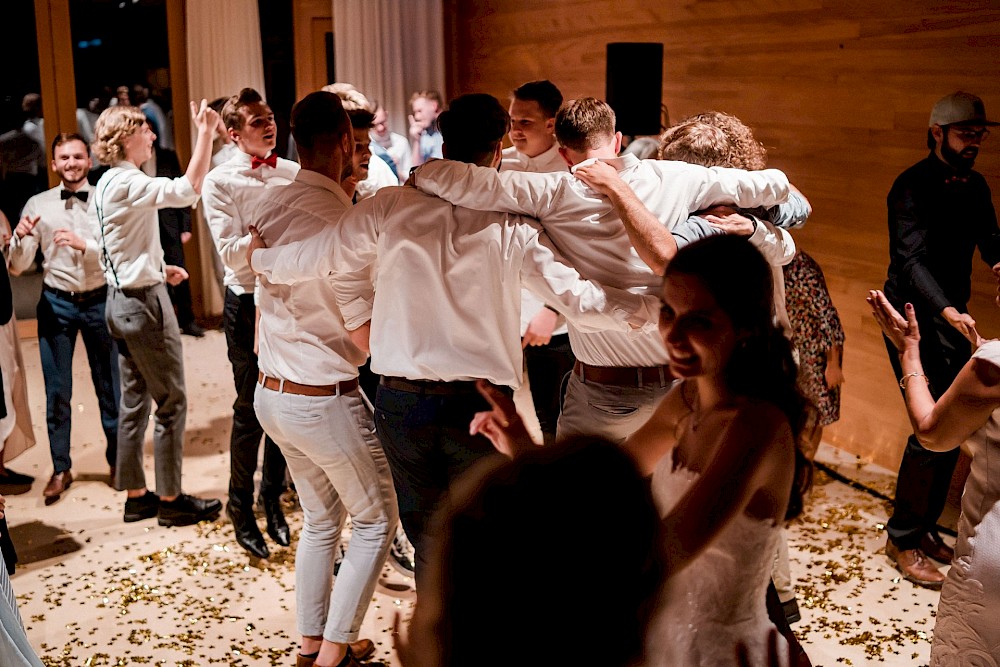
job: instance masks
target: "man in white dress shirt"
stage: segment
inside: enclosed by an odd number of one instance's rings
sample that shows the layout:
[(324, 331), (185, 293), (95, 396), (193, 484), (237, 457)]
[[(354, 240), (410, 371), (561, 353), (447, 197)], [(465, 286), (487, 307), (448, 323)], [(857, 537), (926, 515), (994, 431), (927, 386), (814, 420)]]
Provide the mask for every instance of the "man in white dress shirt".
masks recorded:
[[(561, 403), (563, 382), (574, 366), (575, 360), (571, 347), (566, 323), (556, 310), (545, 304), (529, 290), (522, 290), (521, 335), (532, 400), (544, 442), (548, 444), (554, 441)], [(513, 91), (509, 112), (511, 119), (510, 139), (513, 145), (503, 151), (500, 171), (524, 171), (540, 173), (568, 171), (570, 166), (559, 152), (554, 133), (555, 118), (563, 98), (558, 88), (548, 80), (526, 82)]]
[[(296, 556), (297, 625), (302, 637), (298, 665), (355, 665), (355, 657), (374, 651), (371, 640), (358, 640), (358, 633), (393, 538), (398, 515), (390, 470), (376, 435), (371, 411), (358, 389), (358, 366), (364, 362), (367, 353), (354, 344), (344, 326), (332, 284), (325, 276), (293, 285), (277, 284), (262, 275), (259, 296), (259, 372), (254, 405), (262, 426), (281, 448), (294, 481), (305, 518)], [(322, 230), (335, 226), (353, 203), (338, 183), (345, 169), (350, 167), (355, 137), (338, 95), (323, 91), (310, 94), (294, 106), (290, 122), (303, 167), (290, 185), (270, 191), (254, 212), (253, 222), (267, 243), (278, 246), (304, 240), (310, 243)], [(353, 527), (351, 541), (330, 593), (341, 530), (349, 513)], [(352, 278), (370, 282), (370, 271)]]
[(118, 421), (119, 379), (116, 352), (105, 321), (106, 282), (100, 260), (100, 251), (87, 215), (93, 189), (87, 181), (90, 165), (89, 150), (82, 136), (75, 134), (60, 134), (53, 140), (51, 169), (61, 178), (59, 185), (28, 200), (11, 239), (10, 260), (12, 272), (16, 274), (30, 268), (40, 247), (43, 255), (43, 288), (37, 311), (38, 335), (43, 377), (45, 382), (48, 435), (54, 471), (42, 495), (48, 499), (56, 499), (74, 481), (71, 470), (72, 362), (78, 332), (82, 337), (89, 362), (103, 429), (107, 440), (105, 455), (113, 481), (116, 462)]
[[(187, 404), (182, 349), (178, 324), (165, 284), (176, 284), (188, 277), (183, 269), (165, 264), (159, 238), (158, 209), (191, 206), (198, 200), (202, 182), (209, 168), (212, 138), (219, 116), (202, 101), (200, 106), (192, 102), (192, 115), (198, 138), (185, 174), (175, 179), (149, 177), (138, 168), (152, 156), (155, 137), (140, 109), (122, 104), (103, 111), (95, 126), (94, 151), (101, 163), (111, 165), (94, 187), (95, 204), (91, 210), (96, 237), (100, 239), (108, 290), (105, 312), (108, 327), (118, 346), (121, 391), (115, 487), (128, 493), (123, 517), (127, 523), (157, 516), (160, 526), (186, 525), (215, 517), (222, 508), (220, 500), (198, 498), (182, 492), (181, 476)], [(152, 400), (156, 402), (153, 438), (157, 493), (147, 490), (143, 464), (143, 448)]]
[[(554, 243), (584, 277), (640, 294), (657, 294), (661, 280), (637, 254), (614, 206), (570, 174), (498, 173), (489, 169), (443, 160), (421, 166), (413, 178), (416, 187), (456, 204), (482, 210), (500, 210), (537, 217)], [(562, 156), (577, 167), (598, 158), (614, 165), (644, 203), (669, 230), (686, 221), (689, 213), (722, 202), (747, 207), (778, 204), (788, 197), (788, 179), (778, 170), (747, 172), (730, 169), (711, 169), (677, 162), (641, 161), (630, 155), (618, 158), (622, 135), (615, 131), (615, 114), (604, 101), (584, 97), (566, 104), (557, 115), (555, 129)], [(620, 443), (643, 424), (672, 382), (667, 354), (660, 336), (654, 330), (643, 335), (627, 335), (617, 331), (585, 332), (569, 321), (570, 339), (577, 359), (559, 418), (557, 438), (561, 440), (576, 435), (598, 435)]]
[[(476, 461), (495, 452), (488, 440), (468, 431), (474, 413), (490, 408), (474, 387), (479, 378), (511, 393), (522, 381), (522, 354), (519, 333), (521, 283), (536, 291), (585, 329), (615, 328), (626, 338), (634, 325), (652, 328), (658, 301), (580, 280), (579, 274), (558, 257), (536, 221), (499, 213), (487, 214), (457, 207), (408, 187), (387, 188), (357, 206), (320, 235), (288, 247), (254, 250), (251, 265), (270, 283), (297, 283), (334, 275), (334, 289), (347, 328), (362, 346), (370, 340), (373, 371), (383, 376), (375, 399), (377, 432), (392, 468), (404, 528), (416, 550), (417, 589), (428, 564), (428, 520), (452, 481)], [(496, 169), (510, 117), (496, 99), (488, 95), (466, 95), (456, 99), (440, 119), (446, 153), (455, 159)], [(377, 294), (368, 273), (374, 263)]]
[(400, 184), (404, 182), (408, 175), (412, 156), (410, 144), (404, 136), (389, 130), (387, 112), (382, 104), (376, 101), (373, 122), (370, 135), (372, 154), (382, 158), (390, 167)]
[(252, 555), (262, 558), (269, 557), (269, 551), (254, 516), (254, 479), (262, 436), (264, 440), (264, 452), (259, 496), (265, 514), (268, 535), (279, 545), (288, 546), (290, 542), (289, 528), (281, 510), (280, 497), (285, 489), (286, 464), (280, 449), (270, 437), (265, 435), (253, 408), (253, 398), (258, 376), (258, 362), (254, 347), (256, 330), (255, 277), (246, 263), (246, 249), (250, 241), (248, 229), (251, 216), (261, 198), (292, 182), (299, 170), (297, 163), (278, 157), (274, 151), (277, 129), (272, 111), (257, 90), (246, 87), (223, 104), (221, 115), (229, 136), (237, 150), (230, 159), (210, 171), (203, 186), (202, 199), (207, 223), (224, 266), (224, 300), (223, 323), (236, 391), (230, 445), (230, 481), (226, 512), (233, 524), (237, 542)]

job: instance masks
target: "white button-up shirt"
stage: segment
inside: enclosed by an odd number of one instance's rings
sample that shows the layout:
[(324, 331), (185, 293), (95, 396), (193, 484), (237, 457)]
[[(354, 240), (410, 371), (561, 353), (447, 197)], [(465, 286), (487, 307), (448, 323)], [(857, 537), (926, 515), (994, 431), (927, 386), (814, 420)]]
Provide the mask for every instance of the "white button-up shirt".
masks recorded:
[(230, 159), (211, 170), (205, 178), (202, 190), (202, 200), (207, 224), (224, 266), (224, 284), (236, 295), (253, 292), (256, 279), (246, 262), (246, 251), (250, 242), (249, 229), (249, 218), (262, 198), (270, 196), (274, 188), (285, 186), (293, 181), (300, 168), (298, 163), (278, 157), (275, 169), (263, 164), (252, 170), (251, 165), (252, 157), (238, 149)]
[[(559, 152), (559, 145), (554, 143), (549, 149), (532, 158), (520, 152), (514, 146), (503, 149), (500, 171), (519, 171), (540, 173), (563, 172), (569, 171), (569, 166)], [(546, 305), (530, 290), (522, 290), (521, 333), (523, 337), (531, 321)], [(568, 328), (565, 323), (561, 323), (552, 331), (553, 335), (561, 335), (568, 333)]]
[[(276, 283), (262, 274), (258, 293), (259, 325), (259, 368), (265, 375), (309, 385), (327, 385), (355, 378), (367, 355), (351, 342), (344, 325), (330, 279), (325, 276), (321, 278), (299, 282), (293, 285)], [(249, 221), (257, 227), (267, 245), (277, 251), (283, 246), (300, 240), (311, 246), (322, 232), (338, 224), (341, 217), (353, 204), (337, 183), (319, 173), (301, 169), (291, 184), (268, 192), (268, 197), (260, 200)], [(356, 279), (370, 281), (368, 271)]]
[[(60, 195), (65, 188), (63, 184), (32, 197), (27, 201), (21, 216), (39, 216), (39, 221), (30, 234), (20, 239), (16, 234), (12, 235), (10, 249), (10, 265), (13, 272), (19, 273), (30, 267), (40, 246), (43, 254), (43, 283), (49, 287), (68, 292), (85, 292), (99, 288), (106, 283), (100, 260), (100, 247), (94, 236), (87, 208), (92, 207), (94, 198), (93, 188), (86, 183), (78, 190), (89, 195), (86, 203), (74, 197), (63, 200)], [(55, 232), (61, 229), (69, 230), (84, 240), (86, 247), (83, 252), (68, 246), (60, 246), (54, 243)]]
[[(458, 162), (438, 160), (419, 167), (415, 179), (416, 187), (459, 205), (481, 210), (498, 210), (537, 217), (558, 249), (583, 277), (640, 294), (657, 295), (662, 281), (636, 254), (616, 210), (607, 200), (568, 173), (541, 174), (497, 171)], [(621, 177), (668, 230), (685, 221), (690, 213), (722, 202), (742, 207), (769, 206), (782, 202), (788, 197), (788, 179), (778, 170), (747, 171), (704, 167), (681, 162), (643, 160), (628, 155), (604, 160), (617, 168)], [(641, 336), (613, 331), (585, 332), (569, 321), (570, 340), (575, 356), (583, 363), (600, 366), (632, 367), (668, 364), (668, 356), (658, 332), (652, 330)]]
[(138, 288), (165, 282), (163, 252), (160, 240), (157, 210), (161, 208), (179, 208), (193, 206), (198, 200), (199, 196), (185, 175), (174, 179), (162, 177), (149, 177), (136, 166), (128, 162), (123, 162), (103, 174), (95, 187), (95, 201), (90, 210), (94, 235), (105, 248), (108, 256), (103, 258), (105, 265), (105, 276), (109, 285), (121, 288)]
[(516, 171), (540, 173), (563, 172), (571, 170), (565, 159), (560, 155), (558, 144), (554, 143), (549, 149), (534, 157), (530, 157), (522, 153), (512, 146), (503, 150), (500, 171)]
[[(338, 299), (349, 330), (371, 320), (372, 370), (378, 374), (416, 379), (450, 381), (484, 378), (496, 384), (517, 387), (521, 384), (522, 358), (519, 331), (520, 289), (523, 282), (583, 328), (616, 328), (624, 339), (631, 335), (631, 325), (654, 329), (659, 300), (609, 289), (584, 281), (558, 257), (536, 221), (515, 216), (462, 209), (406, 186), (382, 189), (376, 196), (357, 205), (334, 226), (307, 241), (286, 248), (255, 251), (252, 265), (272, 282), (289, 282), (333, 273)], [(375, 294), (363, 271), (377, 259)], [(342, 272), (355, 272), (344, 279)]]

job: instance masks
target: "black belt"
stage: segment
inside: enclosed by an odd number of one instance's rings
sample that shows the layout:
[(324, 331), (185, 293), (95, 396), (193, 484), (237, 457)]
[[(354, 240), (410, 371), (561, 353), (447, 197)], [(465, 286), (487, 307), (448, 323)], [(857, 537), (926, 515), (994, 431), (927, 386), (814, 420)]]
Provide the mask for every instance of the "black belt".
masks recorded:
[(112, 288), (130, 298), (144, 298), (149, 291), (163, 284), (164, 283), (155, 283), (151, 285), (140, 287), (130, 287), (122, 288), (120, 287)]
[(665, 387), (670, 385), (674, 379), (668, 365), (645, 367), (617, 367), (593, 366), (577, 361), (574, 366), (574, 373), (584, 382), (617, 386), (638, 387)]
[(73, 291), (64, 291), (47, 285), (43, 285), (43, 290), (61, 299), (75, 303), (86, 303), (91, 301), (102, 300), (106, 299), (107, 286), (105, 285), (93, 290), (79, 292)]
[[(459, 395), (478, 394), (475, 380), (463, 381), (416, 380), (398, 377), (382, 376), (380, 384), (390, 389), (428, 395)], [(513, 396), (513, 391), (510, 387), (493, 385), (502, 392), (509, 396)]]

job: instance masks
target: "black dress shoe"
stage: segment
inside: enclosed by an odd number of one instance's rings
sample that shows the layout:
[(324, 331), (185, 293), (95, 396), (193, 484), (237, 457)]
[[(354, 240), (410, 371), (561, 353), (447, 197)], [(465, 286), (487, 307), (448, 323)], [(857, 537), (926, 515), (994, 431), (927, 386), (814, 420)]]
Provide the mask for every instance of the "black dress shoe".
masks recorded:
[(216, 517), (222, 509), (222, 503), (217, 499), (203, 499), (186, 494), (182, 494), (172, 501), (160, 501), (158, 516), (158, 522), (160, 526), (184, 526), (193, 524)]
[(290, 530), (282, 511), (279, 497), (262, 498), (262, 500), (267, 526), (267, 533), (276, 543), (282, 546), (290, 546)]
[(270, 554), (263, 537), (252, 515), (247, 516), (230, 501), (226, 506), (226, 513), (233, 525), (236, 539), (239, 545), (252, 555), (261, 558), (268, 558)]
[(0, 472), (0, 485), (9, 485), (13, 486), (18, 485), (28, 485), (32, 484), (35, 478), (29, 475), (16, 472), (8, 468)]
[(201, 338), (205, 336), (205, 329), (195, 322), (191, 322), (180, 328), (181, 332), (186, 335), (197, 338)]

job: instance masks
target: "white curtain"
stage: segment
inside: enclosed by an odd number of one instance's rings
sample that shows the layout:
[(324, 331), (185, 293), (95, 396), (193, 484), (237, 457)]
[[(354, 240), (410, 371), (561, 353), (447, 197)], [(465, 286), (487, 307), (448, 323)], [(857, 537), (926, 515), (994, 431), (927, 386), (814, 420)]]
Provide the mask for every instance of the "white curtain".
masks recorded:
[(213, 99), (234, 94), (244, 87), (252, 87), (264, 93), (264, 73), (257, 0), (195, 0), (186, 2), (187, 52), (190, 96), (194, 99)]
[(436, 90), (445, 95), (445, 77), (442, 0), (332, 0), (335, 46), (335, 67), (338, 81), (351, 83), (371, 99), (379, 100), (387, 110), (392, 130), (406, 136), (410, 94), (419, 90)]
[[(190, 98), (195, 100), (228, 97), (245, 87), (251, 87), (264, 94), (264, 71), (257, 0), (189, 0), (186, 4), (187, 56)], [(195, 222), (198, 226), (199, 254), (203, 269), (201, 285), (206, 314), (222, 314), (223, 303), (220, 284), (216, 274), (217, 254), (199, 205), (196, 211)]]

